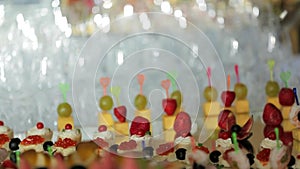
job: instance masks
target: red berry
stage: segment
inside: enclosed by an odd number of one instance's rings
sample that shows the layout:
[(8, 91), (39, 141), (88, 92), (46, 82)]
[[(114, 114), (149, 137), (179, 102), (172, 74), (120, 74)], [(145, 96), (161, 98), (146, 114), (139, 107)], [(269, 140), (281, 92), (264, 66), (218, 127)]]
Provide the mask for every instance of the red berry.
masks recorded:
[(220, 131), (219, 136), (219, 138), (226, 140), (226, 139), (230, 138), (230, 133), (226, 131)]
[(163, 108), (167, 115), (171, 116), (172, 115), (175, 113), (177, 107), (177, 103), (175, 99), (169, 98), (165, 99), (163, 99), (162, 104)]
[(98, 131), (101, 132), (107, 131), (107, 126), (103, 125), (101, 125), (98, 127)]
[(0, 121), (0, 126), (4, 126), (4, 122), (2, 121)]
[(294, 104), (295, 100), (294, 93), (292, 89), (288, 88), (282, 88), (279, 93), (278, 98), (279, 96), (279, 103), (284, 106), (292, 106)]
[(68, 124), (65, 125), (65, 129), (67, 130), (71, 130), (72, 129), (72, 125), (68, 123)]
[(44, 128), (44, 124), (42, 122), (38, 122), (36, 125), (37, 128), (39, 129), (43, 129)]
[(281, 112), (276, 106), (271, 103), (267, 103), (264, 108), (263, 115), (263, 120), (267, 126), (268, 125), (276, 126), (280, 125), (283, 120), (283, 117)]
[(221, 94), (221, 99), (224, 104), (225, 107), (231, 107), (232, 104), (235, 99), (235, 93), (236, 92), (232, 91), (226, 90), (228, 91), (223, 91)]

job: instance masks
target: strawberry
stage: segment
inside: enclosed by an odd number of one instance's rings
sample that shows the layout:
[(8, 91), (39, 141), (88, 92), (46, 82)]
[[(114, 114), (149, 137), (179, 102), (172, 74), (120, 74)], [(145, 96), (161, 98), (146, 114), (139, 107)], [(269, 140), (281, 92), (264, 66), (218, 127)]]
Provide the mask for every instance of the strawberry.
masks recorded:
[(288, 88), (282, 88), (279, 93), (279, 103), (284, 106), (292, 106), (294, 104), (295, 100), (294, 93), (292, 89)]
[(177, 103), (175, 99), (167, 98), (168, 99), (163, 99), (162, 104), (164, 110), (168, 116), (170, 116), (174, 114), (177, 107)]
[(271, 151), (270, 149), (263, 149), (263, 150), (259, 152), (256, 156), (257, 159), (262, 162), (268, 162), (269, 160), (270, 155)]
[(133, 120), (130, 127), (130, 134), (133, 135), (143, 136), (147, 133), (146, 132), (150, 131), (150, 124), (149, 120), (145, 118), (140, 116), (136, 116)]
[(263, 120), (267, 126), (268, 125), (276, 126), (280, 125), (283, 120), (282, 114), (280, 110), (274, 105), (271, 103), (267, 103), (264, 108), (263, 115)]
[(219, 138), (226, 140), (227, 139), (231, 137), (231, 133), (228, 131), (221, 130), (219, 133)]
[(175, 117), (174, 127), (173, 127), (176, 133), (176, 136), (180, 136), (184, 137), (188, 136), (189, 132), (190, 134), (191, 126), (191, 119), (189, 115), (185, 112), (179, 112), (181, 113), (177, 114), (176, 119)]
[(279, 136), (282, 136), (283, 132), (284, 134), (283, 127), (281, 125), (277, 126), (273, 126), (267, 125), (264, 127), (264, 137), (266, 138), (270, 138), (268, 139), (274, 140), (276, 139), (275, 128), (277, 127), (279, 131)]
[(221, 99), (224, 104), (225, 107), (231, 107), (232, 104), (235, 99), (235, 92), (227, 90), (228, 91), (223, 91), (221, 95)]
[(281, 141), (282, 141), (284, 145), (289, 145), (289, 143), (293, 143), (293, 137), (292, 132), (284, 132), (279, 136)]
[(224, 109), (226, 110), (221, 111), (218, 117), (218, 125), (222, 130), (229, 131), (234, 124), (236, 124), (236, 120), (234, 115), (230, 110)]
[(2, 167), (4, 168), (17, 169), (17, 166), (10, 160), (6, 160), (2, 162)]
[(115, 107), (114, 110), (113, 108), (114, 114), (119, 121), (120, 123), (121, 121), (121, 123), (126, 121), (126, 118), (127, 110), (125, 106), (117, 106), (119, 107)]

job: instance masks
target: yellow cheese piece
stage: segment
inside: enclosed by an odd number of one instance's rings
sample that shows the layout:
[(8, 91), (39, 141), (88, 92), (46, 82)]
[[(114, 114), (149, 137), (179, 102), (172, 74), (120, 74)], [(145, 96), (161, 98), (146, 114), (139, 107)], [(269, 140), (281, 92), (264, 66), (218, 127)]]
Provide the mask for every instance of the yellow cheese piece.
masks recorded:
[(293, 152), (294, 150), (296, 154), (299, 154), (300, 152), (300, 141), (294, 140), (293, 143)]
[(267, 97), (267, 103), (271, 103), (277, 107), (279, 109), (281, 109), (281, 104), (279, 102), (279, 98), (277, 97)]
[(235, 103), (235, 112), (236, 114), (243, 113), (249, 113), (250, 111), (249, 105), (249, 101), (245, 99), (246, 100), (236, 100)]
[(250, 114), (248, 113), (245, 113), (241, 114), (237, 114), (235, 115), (237, 124), (241, 126), (243, 126), (249, 119), (250, 118)]
[(294, 140), (300, 141), (300, 129), (298, 128), (296, 128), (292, 130), (292, 132)]
[(284, 120), (285, 119), (289, 119), (290, 112), (292, 107), (290, 106), (282, 106), (281, 109), (282, 115)]
[(218, 116), (220, 112), (221, 108), (221, 106), (219, 102), (215, 101), (211, 102), (205, 102), (203, 105), (203, 110), (205, 117), (210, 116)]
[(165, 142), (173, 142), (175, 138), (176, 133), (175, 132), (173, 129), (170, 129), (163, 131), (164, 135), (164, 138)]
[(59, 115), (58, 120), (58, 131), (60, 131), (65, 128), (65, 125), (69, 123), (70, 124), (71, 124), (74, 129), (74, 120), (72, 116), (66, 117), (60, 117)]
[(98, 114), (99, 126), (102, 125), (106, 125), (108, 128), (113, 127), (114, 123), (114, 121), (112, 115), (108, 112), (101, 112)]
[(163, 129), (165, 130), (169, 129), (173, 129), (174, 123), (176, 116), (176, 115), (169, 116), (167, 115), (163, 115), (163, 122), (162, 120), (163, 124)]
[(203, 127), (205, 127), (207, 131), (208, 130), (216, 130), (218, 127), (218, 116), (209, 116), (205, 118), (204, 125)]
[(128, 122), (122, 122), (124, 123), (116, 122), (114, 125), (114, 129), (116, 132), (117, 133), (120, 135), (124, 135), (128, 136), (129, 134), (129, 126)]
[(283, 120), (281, 124), (285, 132), (291, 131), (296, 128), (290, 121), (291, 120), (285, 120), (287, 119)]

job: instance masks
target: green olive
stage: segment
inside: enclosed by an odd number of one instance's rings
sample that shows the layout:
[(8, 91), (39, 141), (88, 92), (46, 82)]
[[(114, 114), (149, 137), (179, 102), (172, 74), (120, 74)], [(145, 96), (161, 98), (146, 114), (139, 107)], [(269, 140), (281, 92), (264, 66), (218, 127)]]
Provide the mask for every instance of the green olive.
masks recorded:
[(272, 97), (276, 97), (278, 95), (280, 88), (277, 82), (275, 81), (268, 81), (265, 87), (265, 89), (267, 96)]
[(241, 83), (236, 83), (234, 87), (234, 91), (236, 95), (236, 97), (239, 101), (240, 100), (246, 99), (248, 91), (247, 86), (245, 84)]
[(138, 94), (135, 98), (135, 99), (134, 103), (137, 110), (144, 110), (146, 107), (147, 103), (147, 99), (144, 95)]
[(111, 110), (113, 106), (113, 100), (111, 96), (106, 95), (102, 97), (101, 97), (99, 101), (99, 105), (102, 110), (107, 111)]
[(204, 96), (205, 98), (208, 102), (215, 101), (217, 100), (218, 94), (217, 90), (213, 87), (211, 86), (207, 86), (204, 91)]
[(171, 98), (176, 100), (177, 105), (178, 109), (180, 106), (181, 108), (182, 98), (183, 100), (181, 92), (178, 90), (177, 90), (173, 92), (172, 91)]
[(66, 102), (59, 104), (57, 108), (57, 112), (60, 117), (68, 117), (70, 116), (72, 112), (72, 108), (71, 105)]

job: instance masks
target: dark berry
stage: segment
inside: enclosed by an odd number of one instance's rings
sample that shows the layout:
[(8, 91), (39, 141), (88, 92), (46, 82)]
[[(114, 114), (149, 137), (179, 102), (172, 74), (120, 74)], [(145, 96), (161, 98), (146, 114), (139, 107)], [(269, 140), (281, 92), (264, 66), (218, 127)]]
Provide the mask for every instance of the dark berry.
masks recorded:
[(17, 160), (15, 159), (17, 159), (16, 154), (15, 152), (11, 152), (10, 155), (10, 160), (14, 163), (16, 163)]
[(212, 152), (211, 152), (209, 156), (209, 157), (211, 161), (211, 162), (216, 163), (220, 162), (219, 161), (219, 157), (221, 154), (221, 152), (216, 150)]
[(193, 165), (193, 169), (204, 169), (206, 168), (202, 165), (198, 164), (194, 162)]
[(240, 126), (236, 124), (237, 125), (233, 125), (231, 128), (231, 131), (234, 132), (238, 133), (239, 132), (241, 131), (241, 127)]
[(152, 147), (145, 147), (143, 150), (143, 155), (146, 157), (152, 157), (153, 155), (154, 148)]
[(300, 110), (297, 115), (298, 119), (299, 122), (300, 120)]
[(72, 166), (71, 169), (85, 169), (87, 168), (81, 165), (74, 165), (76, 166)]
[(288, 164), (289, 167), (293, 166), (294, 164), (295, 166), (295, 157), (293, 156), (292, 155)]
[(182, 148), (178, 148), (180, 149), (176, 150), (175, 154), (176, 152), (176, 158), (179, 160), (185, 160), (186, 153), (186, 149)]
[(113, 153), (117, 153), (117, 152), (119, 145), (118, 144), (114, 144), (110, 146), (109, 151)]
[(245, 140), (239, 141), (240, 145), (246, 149), (249, 153), (254, 153), (253, 145), (249, 142), (251, 141), (248, 141), (246, 138)]
[(255, 158), (253, 154), (249, 153), (246, 155), (249, 160), (250, 166), (254, 164), (255, 160), (254, 162), (254, 158)]
[(49, 147), (53, 146), (53, 142), (51, 141), (46, 141), (43, 145), (43, 147), (44, 151), (48, 151), (48, 147)]
[(15, 151), (19, 149), (19, 145), (21, 141), (19, 138), (15, 138), (11, 139), (11, 141), (9, 142), (9, 146), (10, 150)]

